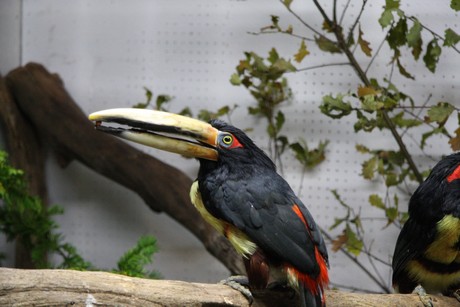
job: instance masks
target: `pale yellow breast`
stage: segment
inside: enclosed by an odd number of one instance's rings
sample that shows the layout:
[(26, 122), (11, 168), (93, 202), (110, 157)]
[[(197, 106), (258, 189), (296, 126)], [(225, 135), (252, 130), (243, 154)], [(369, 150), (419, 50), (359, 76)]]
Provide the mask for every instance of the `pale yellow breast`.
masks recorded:
[(209, 213), (206, 209), (204, 205), (200, 194), (198, 188), (198, 181), (195, 181), (192, 185), (190, 192), (191, 201), (195, 207), (199, 212), (206, 222), (207, 222), (212, 226), (220, 233), (224, 235), (230, 242), (237, 252), (245, 257), (248, 257), (254, 253), (257, 249), (257, 245), (248, 238), (244, 233), (234, 226), (226, 222), (216, 218)]

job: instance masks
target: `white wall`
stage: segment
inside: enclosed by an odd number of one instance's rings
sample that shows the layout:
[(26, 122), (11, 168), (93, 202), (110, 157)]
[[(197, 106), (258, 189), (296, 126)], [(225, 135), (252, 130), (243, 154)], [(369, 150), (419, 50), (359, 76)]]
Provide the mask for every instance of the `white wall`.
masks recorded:
[[(0, 1), (0, 69), (3, 74), (17, 65), (33, 61), (39, 62), (62, 77), (68, 90), (86, 113), (113, 107), (128, 107), (144, 99), (143, 86), (151, 87), (155, 94), (166, 93), (174, 96), (170, 111), (177, 111), (188, 105), (194, 110), (202, 108), (216, 109), (223, 105), (240, 105), (232, 117), (233, 124), (242, 128), (256, 127), (250, 135), (262, 148), (267, 144), (263, 121), (256, 121), (247, 115), (246, 108), (253, 100), (244, 89), (232, 86), (228, 80), (245, 51), (253, 50), (264, 56), (274, 45), (284, 57), (291, 57), (298, 48), (298, 41), (282, 35), (248, 35), (270, 23), (269, 15), (279, 15), (283, 25), (293, 23), (295, 28), (301, 28), (278, 1), (254, 0), (240, 1), (220, 0), (170, 1), (163, 0), (149, 1), (145, 0), (129, 1), (106, 0), (92, 1), (25, 0), (21, 1)], [(165, 278), (214, 282), (227, 276), (227, 270), (206, 253), (199, 242), (166, 215), (150, 212), (138, 196), (98, 175), (76, 162), (62, 171), (51, 157), (47, 168), (51, 202), (65, 206), (65, 214), (58, 219), (66, 238), (78, 247), (84, 257), (103, 268), (113, 268), (119, 256), (143, 234), (153, 234), (158, 238), (160, 250), (153, 265)], [(366, 204), (369, 193), (382, 192), (380, 185), (366, 182), (359, 176), (361, 162), (368, 157), (355, 154), (355, 144), (360, 143), (373, 148), (380, 146), (397, 147), (388, 132), (371, 136), (353, 132), (350, 119), (334, 121), (322, 115), (318, 108), (322, 95), (358, 87), (359, 81), (350, 67), (341, 66), (328, 69), (314, 70), (288, 76), (296, 99), (283, 110), (289, 120), (284, 131), (294, 140), (302, 136), (313, 146), (321, 140), (330, 139), (327, 161), (307, 175), (300, 190), (301, 167), (287, 154), (284, 161), (285, 176), (315, 217), (316, 221), (325, 228), (333, 224), (334, 217), (343, 215), (343, 209), (331, 196), (330, 189), (337, 189), (347, 203), (361, 209), (362, 216), (371, 217), (379, 214)], [(435, 78), (419, 63), (408, 62), (408, 69), (418, 77), (415, 82), (400, 78), (395, 79), (400, 89), (409, 93), (420, 103), (433, 93), (432, 101), (458, 101), (458, 56), (448, 51), (443, 56)], [(418, 1), (416, 6), (407, 3), (402, 7), (406, 12), (428, 22), (440, 33), (448, 25), (459, 33), (458, 24), (447, 19), (456, 17), (449, 10), (447, 0), (433, 8), (432, 1)], [(342, 255), (330, 253), (332, 282), (377, 290), (374, 285)], [(383, 259), (390, 260), (398, 230), (393, 228), (383, 231), (384, 222), (365, 223), (367, 232), (376, 238), (373, 247)], [(366, 39), (370, 40), (375, 51), (383, 36), (377, 20), (385, 1), (371, 1), (363, 17)], [(192, 178), (196, 175), (198, 163), (151, 149), (142, 149), (185, 170)], [(326, 56), (309, 43), (312, 54), (304, 61), (303, 66), (345, 61), (339, 55)], [(294, 5), (315, 27), (320, 27), (321, 21), (311, 3), (301, 5), (298, 0)], [(436, 158), (450, 152), (445, 140), (432, 139), (425, 151)], [(372, 67), (370, 74), (381, 78), (389, 73), (388, 58), (383, 55)], [(345, 23), (355, 18), (361, 2), (352, 1)], [(381, 267), (385, 278), (389, 278), (389, 268)], [(412, 143), (409, 149), (417, 150)]]

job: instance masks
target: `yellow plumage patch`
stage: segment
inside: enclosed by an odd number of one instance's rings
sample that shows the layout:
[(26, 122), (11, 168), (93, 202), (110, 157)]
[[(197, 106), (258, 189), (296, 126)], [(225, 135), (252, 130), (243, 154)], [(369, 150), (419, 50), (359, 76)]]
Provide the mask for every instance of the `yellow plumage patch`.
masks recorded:
[(423, 283), (423, 287), (429, 292), (435, 293), (440, 292), (446, 289), (450, 286), (457, 283), (460, 279), (460, 271), (448, 274), (441, 274), (427, 270), (425, 267), (415, 260), (413, 260), (408, 263), (408, 271), (411, 276), (416, 280)]
[(430, 244), (425, 253), (425, 257), (430, 260), (440, 263), (447, 264), (451, 263), (455, 261), (460, 261), (460, 257), (456, 246), (458, 243), (460, 236), (460, 219), (455, 217), (451, 215), (447, 215), (437, 223), (437, 233), (436, 238), (433, 243)]
[(218, 232), (224, 235), (230, 242), (237, 252), (245, 257), (249, 257), (251, 255), (255, 252), (257, 248), (256, 244), (249, 239), (246, 235), (237, 228), (230, 224), (226, 222), (216, 218), (209, 213), (206, 209), (204, 205), (200, 194), (198, 188), (198, 183), (196, 180), (192, 185), (190, 192), (191, 201), (195, 207), (199, 212), (205, 221), (215, 228)]
[[(429, 260), (442, 264), (448, 265), (454, 262), (460, 262), (460, 256), (456, 246), (457, 246), (460, 236), (460, 219), (451, 215), (447, 215), (437, 223), (437, 234), (435, 239), (428, 247), (424, 254), (424, 257)], [(422, 282), (425, 289), (430, 292), (439, 292), (456, 283), (460, 280), (460, 272), (445, 273), (441, 274), (438, 272), (431, 271), (425, 267), (416, 260), (411, 260), (408, 264), (407, 268), (410, 275), (416, 280)]]

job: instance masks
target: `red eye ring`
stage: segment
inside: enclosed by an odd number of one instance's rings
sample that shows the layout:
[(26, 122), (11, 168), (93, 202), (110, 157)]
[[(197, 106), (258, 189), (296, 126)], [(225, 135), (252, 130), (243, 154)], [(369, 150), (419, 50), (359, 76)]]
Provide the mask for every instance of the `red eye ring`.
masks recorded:
[(219, 139), (218, 143), (220, 147), (228, 149), (238, 148), (243, 147), (241, 144), (232, 134), (228, 133), (221, 133), (223, 134), (219, 135)]

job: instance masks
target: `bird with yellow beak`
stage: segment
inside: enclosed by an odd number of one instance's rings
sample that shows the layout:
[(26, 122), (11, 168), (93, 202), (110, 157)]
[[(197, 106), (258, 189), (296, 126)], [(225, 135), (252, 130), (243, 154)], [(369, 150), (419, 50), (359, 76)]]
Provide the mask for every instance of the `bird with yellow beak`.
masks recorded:
[(208, 123), (176, 114), (151, 110), (122, 108), (100, 111), (89, 115), (89, 119), (95, 122), (96, 129), (144, 145), (198, 159), (200, 167), (196, 181), (192, 185), (190, 193), (192, 202), (204, 219), (229, 240), (238, 253), (242, 255), (248, 276), (249, 289), (263, 289), (273, 280), (288, 284), (298, 291), (302, 306), (325, 306), (324, 290), (328, 284), (328, 256), (325, 244), (319, 229), (310, 213), (288, 184), (277, 172), (273, 162), (243, 131), (220, 120), (213, 120)]

